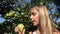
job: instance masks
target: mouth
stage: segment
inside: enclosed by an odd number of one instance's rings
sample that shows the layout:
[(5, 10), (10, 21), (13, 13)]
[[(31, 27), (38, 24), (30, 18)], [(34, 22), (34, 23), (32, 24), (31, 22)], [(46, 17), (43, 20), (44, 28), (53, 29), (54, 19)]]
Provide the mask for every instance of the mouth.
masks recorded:
[(30, 21), (34, 24), (35, 20)]

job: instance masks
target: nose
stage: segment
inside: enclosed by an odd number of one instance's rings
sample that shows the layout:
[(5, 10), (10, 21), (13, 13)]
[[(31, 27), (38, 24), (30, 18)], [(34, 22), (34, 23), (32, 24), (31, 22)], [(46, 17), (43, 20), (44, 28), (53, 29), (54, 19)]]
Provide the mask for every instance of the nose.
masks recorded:
[(33, 17), (33, 15), (31, 15), (30, 18), (31, 20)]

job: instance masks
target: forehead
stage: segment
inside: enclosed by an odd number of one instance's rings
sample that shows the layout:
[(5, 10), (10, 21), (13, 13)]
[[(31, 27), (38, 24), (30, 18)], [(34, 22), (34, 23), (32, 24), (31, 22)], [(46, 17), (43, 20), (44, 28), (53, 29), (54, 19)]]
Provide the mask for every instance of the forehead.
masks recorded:
[(31, 8), (29, 12), (37, 12), (37, 8), (33, 7), (34, 8)]

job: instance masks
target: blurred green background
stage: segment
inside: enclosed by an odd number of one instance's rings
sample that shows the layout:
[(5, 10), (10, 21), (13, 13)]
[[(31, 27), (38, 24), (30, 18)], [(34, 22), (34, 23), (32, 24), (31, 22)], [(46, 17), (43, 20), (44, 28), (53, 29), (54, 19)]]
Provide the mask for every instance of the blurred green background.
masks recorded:
[(16, 24), (23, 23), (25, 25), (26, 33), (27, 34), (28, 34), (28, 33), (33, 26), (32, 25), (30, 21), (29, 14), (29, 10), (31, 5), (34, 4), (34, 5), (37, 4), (41, 4), (45, 5), (48, 9), (49, 11), (49, 15), (52, 20), (53, 20), (56, 25), (57, 30), (60, 31), (60, 3), (59, 5), (60, 1), (60, 0), (0, 0), (0, 34), (16, 34), (16, 32), (14, 32), (15, 25), (16, 26), (18, 25)]

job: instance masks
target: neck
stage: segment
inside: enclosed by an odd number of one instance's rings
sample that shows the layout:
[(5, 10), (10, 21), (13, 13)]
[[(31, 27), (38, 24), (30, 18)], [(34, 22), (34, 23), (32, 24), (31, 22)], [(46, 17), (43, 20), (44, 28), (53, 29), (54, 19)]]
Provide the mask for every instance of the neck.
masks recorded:
[(40, 32), (39, 25), (36, 30), (36, 33), (39, 34), (40, 34)]

